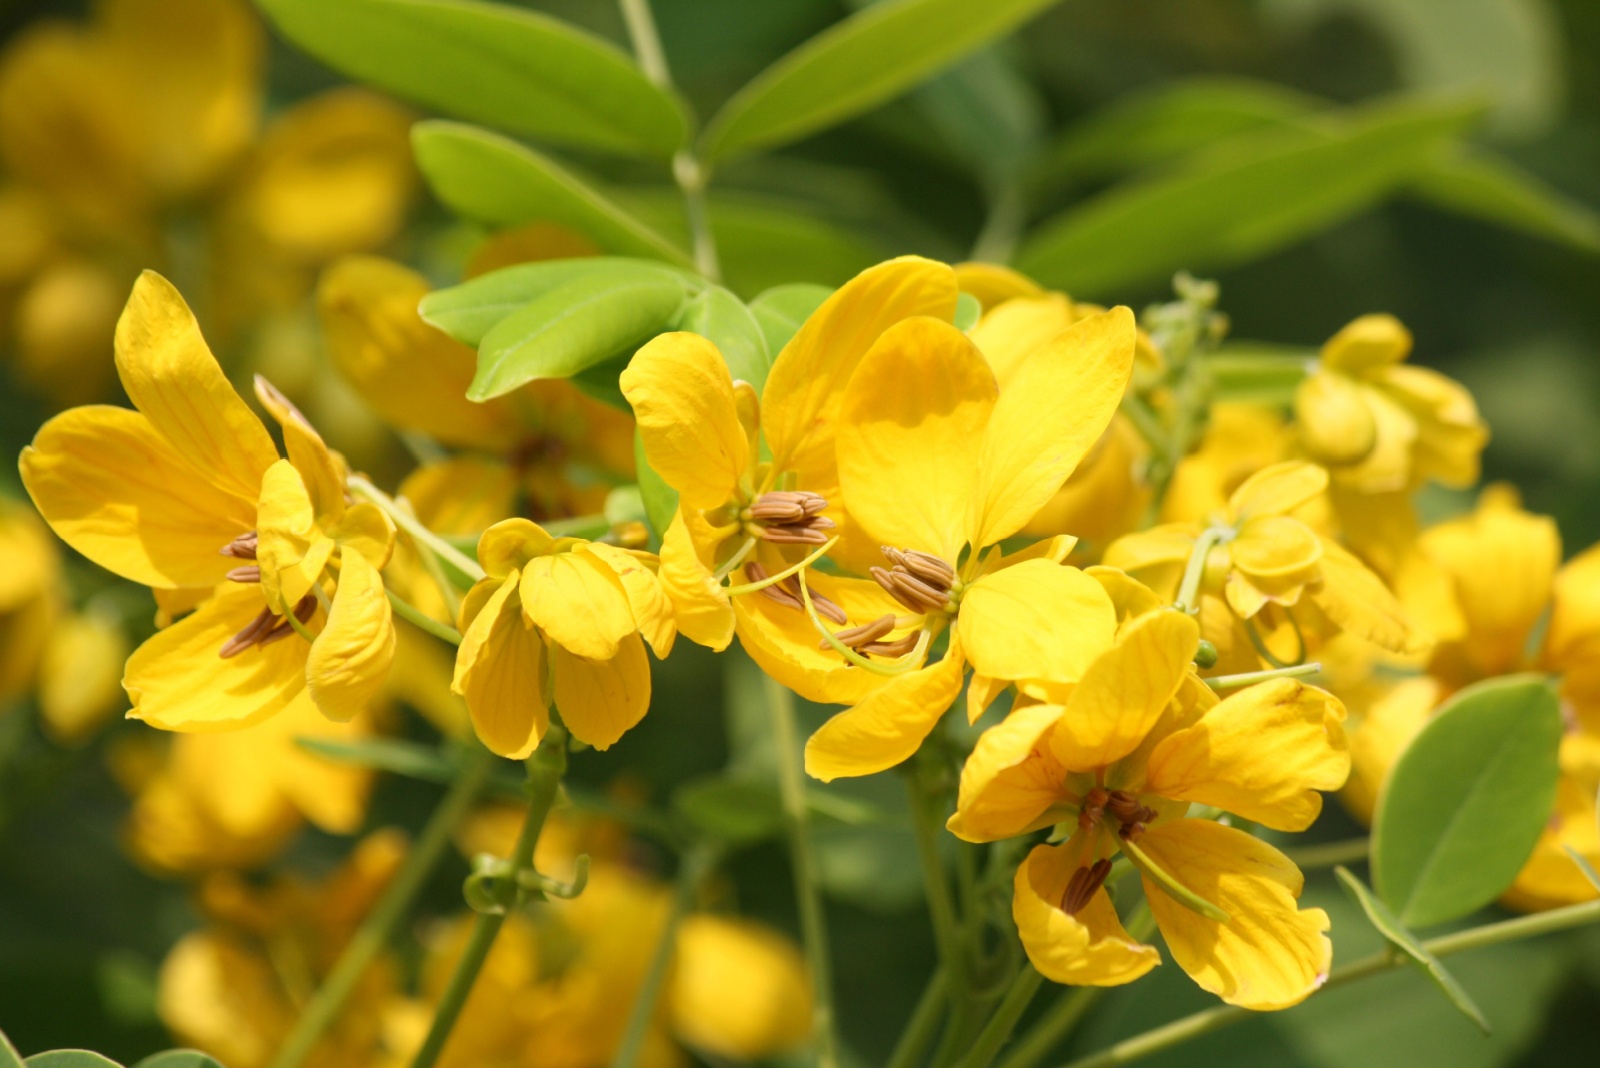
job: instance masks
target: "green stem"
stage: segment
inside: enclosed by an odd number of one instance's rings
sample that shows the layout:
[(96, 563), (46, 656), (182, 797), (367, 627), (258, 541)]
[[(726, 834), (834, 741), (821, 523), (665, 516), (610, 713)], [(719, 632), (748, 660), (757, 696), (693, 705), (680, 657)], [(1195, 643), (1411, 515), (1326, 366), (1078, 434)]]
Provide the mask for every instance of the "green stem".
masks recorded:
[(1193, 613), (1197, 607), (1197, 601), (1200, 584), (1203, 578), (1207, 559), (1211, 551), (1221, 540), (1226, 532), (1218, 527), (1207, 527), (1197, 539), (1193, 547), (1173, 606), (1180, 612)]
[(407, 510), (400, 507), (395, 500), (361, 476), (351, 475), (346, 482), (352, 495), (369, 501), (384, 511), (397, 526), (474, 582), (487, 576), (476, 561), (465, 555), (448, 542), (428, 529)]
[(1369, 852), (1369, 839), (1364, 837), (1313, 845), (1285, 851), (1290, 860), (1303, 871), (1312, 870), (1365, 861)]
[(531, 866), (533, 854), (566, 767), (567, 732), (559, 725), (551, 723), (534, 754), (527, 761), (529, 801), (528, 813), (511, 856), (507, 876), (498, 882), (501, 909), (478, 913), (466, 946), (437, 1005), (430, 1030), (412, 1061), (412, 1068), (431, 1068), (440, 1056), (508, 913), (519, 904), (523, 893), (518, 887), (519, 873)]
[(955, 1007), (963, 1006), (970, 990), (971, 980), (965, 957), (959, 921), (939, 848), (940, 814), (932, 808), (938, 801), (938, 794), (930, 780), (925, 747), (912, 761), (910, 805), (930, 919), (942, 966), (949, 976), (950, 1000)]
[(988, 1068), (1003, 1047), (1024, 1012), (1031, 1003), (1043, 981), (1043, 977), (1030, 963), (1025, 962), (969, 1051), (959, 1064), (959, 1068)]
[(971, 251), (970, 258), (976, 261), (1004, 264), (1012, 258), (1027, 219), (1027, 210), (1020, 186), (1016, 181), (1006, 181), (992, 193), (987, 217)]
[[(710, 226), (705, 197), (709, 171), (691, 150), (683, 149), (673, 159), (673, 176), (684, 198), (685, 212), (694, 245), (694, 258), (697, 270), (710, 281), (720, 281), (720, 270), (714, 235)], [(665, 90), (673, 89), (670, 70), (648, 0), (618, 0), (638, 66), (653, 83)]]
[(403, 599), (391, 588), (385, 587), (385, 591), (396, 614), (431, 635), (453, 645), (459, 646), (463, 639), (461, 633), (454, 628), (437, 621)]
[[(1233, 1006), (1219, 1006), (1186, 1016), (1118, 1043), (1105, 1050), (1071, 1062), (1066, 1068), (1117, 1068), (1254, 1015), (1254, 1011)], [(1438, 957), (1582, 926), (1600, 920), (1600, 901), (1593, 901), (1495, 923), (1424, 941), (1425, 948)], [(1323, 988), (1329, 989), (1391, 970), (1404, 964), (1409, 958), (1385, 950), (1333, 971)]]
[(703, 844), (693, 849), (684, 858), (679, 870), (672, 906), (659, 938), (643, 982), (635, 997), (622, 1038), (610, 1062), (611, 1068), (634, 1068), (641, 1054), (674, 954), (679, 923), (693, 905), (699, 886), (716, 861), (716, 850)]
[(375, 955), (385, 945), (449, 845), (450, 836), (483, 791), (494, 765), (494, 757), (485, 749), (476, 746), (467, 763), (428, 820), (398, 872), (344, 949), (271, 1063), (270, 1068), (297, 1068), (336, 1018)]
[(947, 971), (941, 966), (934, 971), (894, 1049), (885, 1068), (913, 1068), (923, 1057), (936, 1034), (944, 1010), (948, 1003)]
[(832, 986), (832, 970), (825, 917), (816, 877), (798, 732), (791, 691), (770, 677), (763, 678), (774, 731), (780, 794), (789, 845), (804, 947), (813, 987), (813, 1039), (817, 1049), (817, 1068), (837, 1068), (839, 1060)]
[(1214, 690), (1234, 689), (1280, 678), (1304, 677), (1318, 674), (1322, 669), (1321, 662), (1312, 662), (1259, 671), (1213, 677), (1202, 680)]

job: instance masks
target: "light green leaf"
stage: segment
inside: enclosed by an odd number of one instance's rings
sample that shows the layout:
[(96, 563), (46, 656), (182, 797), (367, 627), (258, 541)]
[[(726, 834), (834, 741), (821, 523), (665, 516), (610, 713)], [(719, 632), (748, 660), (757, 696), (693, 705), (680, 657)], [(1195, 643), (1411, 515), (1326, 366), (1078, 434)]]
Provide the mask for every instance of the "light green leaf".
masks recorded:
[(648, 463), (643, 447), (641, 438), (636, 429), (634, 443), (636, 477), (644, 505), (648, 523), (657, 541), (663, 538), (678, 509), (678, 494)]
[(1046, 107), (1037, 90), (996, 47), (973, 54), (917, 89), (912, 101), (950, 149), (956, 161), (993, 183), (1001, 183), (1022, 169), (1036, 152), (1046, 127)]
[(20, 1056), (5, 1034), (0, 1031), (0, 1068), (23, 1068), (23, 1062)]
[(26, 1068), (121, 1068), (117, 1063), (97, 1053), (85, 1050), (57, 1050), (36, 1054), (29, 1057), (23, 1062)]
[(459, 216), (498, 229), (539, 221), (553, 222), (581, 232), (606, 252), (664, 260), (684, 266), (692, 265), (684, 252), (555, 161), (519, 143), (480, 128), (438, 120), (422, 122), (413, 127), (412, 140), (419, 168), (438, 199)]
[(786, 143), (844, 121), (895, 96), (969, 52), (1011, 30), (1055, 0), (886, 0), (839, 22), (798, 47), (741, 89), (713, 119), (703, 139), (703, 155), (711, 161)]
[(220, 1062), (207, 1055), (195, 1050), (179, 1049), (154, 1054), (138, 1062), (133, 1068), (223, 1068)]
[(419, 304), (419, 314), (427, 322), (467, 345), (477, 346), (491, 327), (554, 287), (576, 277), (600, 275), (611, 277), (673, 275), (690, 287), (703, 284), (696, 275), (651, 261), (622, 257), (589, 257), (518, 264), (493, 271), (459, 284), (429, 293)]
[(1420, 732), (1393, 767), (1381, 791), (1373, 828), (1371, 857), (1374, 882), (1382, 899), (1407, 927), (1423, 927), (1463, 917), (1490, 902), (1510, 885), (1535, 845), (1553, 809), (1559, 773), (1558, 752), (1563, 727), (1557, 697), (1543, 677), (1523, 675), (1492, 680), (1466, 688), (1453, 697)]
[(1566, 244), (1588, 252), (1600, 252), (1600, 214), (1545, 185), (1541, 181), (1488, 151), (1461, 146), (1445, 155), (1410, 183), (1412, 193), (1442, 208)]
[(764, 333), (769, 351), (776, 357), (805, 321), (834, 291), (830, 287), (808, 283), (794, 283), (772, 287), (762, 292), (751, 301), (749, 307)]
[(575, 277), (551, 289), (494, 326), (481, 341), (476, 375), (468, 390), (468, 398), (481, 401), (500, 396), (534, 379), (568, 378), (639, 344), (660, 331), (677, 316), (687, 296), (683, 284), (673, 276), (617, 278), (601, 274)]
[(287, 38), (340, 72), (441, 112), (513, 133), (561, 144), (666, 159), (687, 142), (689, 123), (678, 99), (650, 81), (626, 54), (609, 42), (556, 19), (524, 9), (465, 0), (260, 0), (260, 5)]
[(1163, 176), (1122, 184), (1046, 222), (1024, 243), (1016, 267), (1043, 283), (1085, 296), (1107, 294), (1132, 284), (1162, 277), (1180, 268), (1207, 270), (1244, 261), (1291, 244), (1369, 207), (1429, 167), (1444, 146), (1472, 122), (1479, 109), (1458, 103), (1405, 101), (1372, 107), (1327, 125), (1327, 132), (1273, 130), (1235, 138), (1228, 153), (1213, 152)]
[(619, 379), (632, 356), (635, 346), (630, 344), (623, 352), (601, 360), (573, 374), (570, 378), (571, 383), (586, 395), (631, 416), (632, 409), (621, 389)]
[(749, 308), (728, 290), (716, 286), (705, 289), (687, 303), (676, 325), (676, 329), (693, 332), (709, 339), (717, 346), (733, 378), (750, 383), (759, 393), (764, 385), (770, 362), (766, 340), (760, 325)]
[(1362, 909), (1371, 923), (1389, 943), (1407, 956), (1413, 965), (1433, 982), (1451, 1003), (1486, 1034), (1492, 1033), (1492, 1028), (1480, 1009), (1456, 979), (1424, 945), (1396, 919), (1388, 907), (1345, 867), (1336, 865), (1334, 872), (1346, 892)]

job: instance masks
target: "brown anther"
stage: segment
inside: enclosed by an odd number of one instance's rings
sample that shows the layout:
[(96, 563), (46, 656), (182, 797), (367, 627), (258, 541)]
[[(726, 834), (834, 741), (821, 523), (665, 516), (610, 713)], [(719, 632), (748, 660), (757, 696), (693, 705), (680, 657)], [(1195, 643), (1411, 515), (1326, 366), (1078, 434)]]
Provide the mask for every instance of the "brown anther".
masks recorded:
[(258, 540), (258, 535), (256, 531), (250, 531), (237, 537), (230, 543), (219, 550), (219, 554), (245, 560), (253, 560), (257, 558)]
[[(232, 658), (250, 647), (268, 645), (292, 634), (292, 625), (285, 619), (277, 617), (268, 609), (263, 609), (254, 619), (225, 643), (219, 651), (219, 656), (225, 659)], [(308, 594), (295, 605), (294, 616), (301, 624), (309, 621), (316, 612), (317, 600), (314, 594)]]
[(919, 632), (913, 632), (893, 641), (887, 642), (874, 642), (860, 647), (859, 652), (891, 658), (897, 658), (905, 655), (916, 648), (919, 638)]
[(1124, 838), (1135, 838), (1144, 832), (1149, 822), (1157, 818), (1159, 814), (1156, 810), (1139, 803), (1136, 795), (1126, 790), (1113, 790), (1109, 792), (1105, 808), (1120, 824), (1119, 835)]
[[(895, 615), (886, 614), (869, 623), (836, 632), (833, 636), (837, 641), (851, 648), (855, 648), (875, 642), (889, 633), (894, 629)], [(819, 643), (819, 648), (826, 650), (832, 646), (828, 641), (824, 640)]]
[[(804, 604), (798, 579), (794, 576), (789, 576), (781, 582), (761, 588), (760, 593), (786, 607), (804, 612)], [(846, 623), (848, 618), (843, 609), (823, 595), (813, 590), (810, 594), (813, 605), (820, 615), (839, 625)], [(747, 575), (751, 582), (763, 581), (771, 576), (761, 564), (752, 562), (744, 566)]]
[(953, 585), (956, 575), (955, 570), (942, 559), (932, 554), (916, 550), (903, 550), (883, 545), (881, 552), (899, 570), (904, 570), (927, 585), (939, 591), (948, 591)]
[(226, 578), (234, 582), (243, 583), (256, 583), (261, 581), (261, 569), (259, 565), (246, 565), (231, 569), (226, 574)]
[(1085, 795), (1080, 806), (1078, 817), (1078, 822), (1080, 829), (1088, 830), (1100, 822), (1109, 800), (1109, 792), (1102, 787), (1095, 787)]
[(948, 594), (929, 585), (897, 565), (892, 571), (873, 566), (870, 570), (872, 577), (900, 603), (915, 612), (926, 613), (943, 610), (949, 603)]
[(1112, 862), (1107, 858), (1102, 858), (1092, 865), (1078, 868), (1070, 878), (1061, 898), (1061, 910), (1070, 915), (1075, 915), (1086, 906), (1103, 885), (1112, 868)]
[(761, 527), (760, 536), (769, 541), (781, 544), (824, 544), (828, 539), (824, 531), (834, 529), (835, 522), (819, 514), (829, 506), (826, 497), (807, 491), (771, 491), (760, 496), (742, 514), (745, 518)]
[(800, 525), (762, 526), (761, 538), (776, 544), (802, 544), (823, 545), (829, 540), (827, 536), (822, 530)]

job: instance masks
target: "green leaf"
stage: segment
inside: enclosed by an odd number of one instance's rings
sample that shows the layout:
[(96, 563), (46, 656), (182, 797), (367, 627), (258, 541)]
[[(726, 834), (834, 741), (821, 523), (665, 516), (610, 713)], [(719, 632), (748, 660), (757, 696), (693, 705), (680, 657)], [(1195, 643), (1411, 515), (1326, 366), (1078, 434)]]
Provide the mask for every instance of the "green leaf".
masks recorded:
[(566, 378), (639, 344), (660, 331), (677, 316), (686, 298), (685, 286), (675, 277), (595, 275), (579, 276), (552, 288), (493, 327), (482, 339), (476, 373), (467, 396), (480, 401), (500, 396), (534, 379)]
[(1038, 90), (997, 47), (975, 53), (917, 89), (913, 103), (953, 153), (955, 161), (993, 183), (1001, 183), (1021, 170), (1036, 152), (1046, 126), (1046, 109)]
[(573, 385), (586, 395), (631, 416), (632, 409), (621, 389), (619, 379), (631, 358), (635, 347), (630, 345), (625, 351), (602, 360), (571, 375), (570, 380)]
[(760, 325), (748, 307), (728, 290), (715, 286), (706, 289), (688, 302), (678, 320), (675, 329), (693, 332), (709, 339), (717, 346), (729, 368), (732, 377), (750, 383), (759, 393), (764, 385), (770, 362), (766, 340)]
[(746, 844), (777, 836), (783, 829), (782, 805), (777, 790), (772, 784), (713, 775), (692, 780), (677, 788), (672, 795), (673, 806), (705, 833), (734, 844)]
[(512, 265), (426, 295), (418, 306), (422, 319), (459, 341), (476, 347), (490, 328), (537, 297), (573, 278), (601, 274), (620, 278), (630, 273), (655, 277), (670, 274), (681, 279), (687, 287), (700, 284), (697, 276), (648, 260), (620, 257), (588, 257)]
[(796, 48), (740, 90), (714, 117), (703, 138), (703, 156), (711, 161), (786, 143), (844, 121), (895, 96), (988, 41), (1005, 34), (1055, 0), (887, 0), (848, 17)]
[(1388, 907), (1345, 867), (1336, 865), (1334, 872), (1346, 892), (1362, 909), (1371, 923), (1389, 943), (1410, 958), (1412, 964), (1432, 981), (1452, 1004), (1482, 1030), (1485, 1035), (1492, 1033), (1492, 1028), (1480, 1009), (1456, 979), (1418, 939), (1398, 921)]
[(1373, 827), (1371, 856), (1374, 881), (1381, 898), (1407, 927), (1423, 927), (1460, 918), (1489, 903), (1509, 886), (1531, 852), (1553, 809), (1559, 771), (1557, 755), (1563, 727), (1556, 695), (1543, 677), (1524, 675), (1492, 680), (1464, 689), (1442, 707), (1394, 765), (1381, 791)]
[(1455, 151), (1443, 156), (1411, 183), (1410, 192), (1442, 208), (1566, 244), (1587, 252), (1600, 252), (1600, 214), (1554, 190), (1512, 164), (1484, 150), (1461, 146)]
[(117, 1063), (95, 1052), (84, 1050), (57, 1050), (36, 1054), (29, 1057), (23, 1062), (26, 1068), (121, 1068)]
[(1163, 176), (1122, 184), (1044, 223), (1022, 247), (1016, 267), (1046, 284), (1090, 297), (1161, 277), (1181, 268), (1207, 270), (1244, 261), (1286, 246), (1371, 206), (1430, 166), (1444, 146), (1470, 124), (1480, 109), (1458, 103), (1402, 101), (1369, 108), (1336, 123), (1330, 121), (1326, 132), (1270, 131), (1235, 138), (1228, 153), (1218, 150)]
[(459, 770), (458, 765), (438, 749), (417, 743), (392, 739), (374, 738), (352, 741), (313, 737), (296, 737), (295, 742), (300, 748), (338, 763), (384, 771), (428, 782), (445, 783), (453, 781)]
[(768, 349), (775, 359), (804, 322), (834, 291), (830, 287), (809, 283), (793, 283), (770, 288), (757, 295), (748, 306), (763, 331)]
[(682, 106), (672, 94), (652, 83), (625, 53), (610, 43), (559, 20), (520, 8), (461, 0), (260, 0), (260, 5), (289, 39), (341, 73), (442, 112), (520, 135), (566, 145), (668, 159), (688, 141), (689, 124)]
[(643, 449), (642, 438), (636, 429), (634, 443), (636, 477), (649, 525), (657, 540), (663, 538), (677, 511), (678, 505), (678, 494), (648, 463)]
[(411, 134), (418, 166), (435, 195), (456, 215), (495, 228), (505, 228), (543, 220), (570, 227), (594, 241), (605, 252), (664, 260), (684, 266), (692, 265), (687, 254), (552, 159), (514, 141), (483, 129), (457, 123), (434, 120), (416, 123)]
[(138, 1062), (133, 1068), (223, 1068), (220, 1062), (207, 1055), (195, 1050), (179, 1049), (157, 1053)]
[(23, 1068), (23, 1062), (20, 1056), (5, 1034), (0, 1031), (0, 1068)]

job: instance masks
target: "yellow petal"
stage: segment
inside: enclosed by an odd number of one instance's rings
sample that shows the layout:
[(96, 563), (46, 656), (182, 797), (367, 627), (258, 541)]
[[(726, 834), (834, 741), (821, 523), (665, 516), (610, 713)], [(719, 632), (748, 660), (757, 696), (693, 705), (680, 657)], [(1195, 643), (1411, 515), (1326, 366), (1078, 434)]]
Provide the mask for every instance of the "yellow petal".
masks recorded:
[(811, 989), (803, 958), (793, 942), (774, 931), (749, 920), (699, 913), (684, 917), (677, 929), (673, 970), (667, 1005), (675, 1034), (688, 1045), (715, 1057), (749, 1064), (800, 1045), (810, 1033), (812, 1002)]
[(1350, 757), (1344, 729), (1345, 707), (1331, 694), (1289, 679), (1277, 679), (1236, 692), (1205, 713), (1198, 722), (1163, 739), (1150, 756), (1147, 773), (1148, 790), (1161, 796), (1215, 806), (1280, 831), (1304, 831), (1322, 810), (1320, 791), (1338, 790), (1349, 775)]
[(649, 466), (677, 491), (685, 508), (714, 509), (730, 499), (750, 460), (747, 436), (738, 418), (730, 372), (715, 344), (687, 331), (659, 335), (636, 352), (619, 379), (621, 388), (633, 409)]
[(619, 641), (637, 630), (622, 581), (607, 565), (594, 557), (573, 550), (532, 559), (521, 575), (522, 613), (554, 643), (576, 655), (603, 662), (617, 655)]
[(943, 263), (906, 255), (866, 269), (839, 289), (811, 315), (775, 359), (765, 385), (761, 404), (764, 432), (778, 470), (801, 470), (803, 486), (820, 487), (834, 485), (834, 435), (844, 388), (863, 356), (886, 329), (905, 318), (929, 316), (949, 323), (953, 318), (959, 294), (953, 270)]
[(1272, 590), (1286, 584), (1300, 584), (1313, 579), (1322, 556), (1322, 542), (1308, 526), (1296, 519), (1281, 515), (1267, 515), (1246, 520), (1228, 549), (1233, 565), (1253, 580), (1265, 580), (1256, 584)]
[(1342, 465), (1358, 463), (1370, 453), (1377, 443), (1377, 423), (1366, 398), (1367, 389), (1345, 375), (1323, 370), (1309, 375), (1297, 389), (1294, 401), (1294, 411), (1302, 442), (1312, 458), (1324, 463)]
[(630, 634), (619, 643), (615, 657), (604, 661), (593, 661), (574, 655), (559, 645), (550, 648), (554, 700), (563, 722), (577, 739), (599, 750), (607, 749), (643, 717), (648, 709), (651, 689), (650, 670), (644, 644), (637, 634)]
[[(756, 592), (732, 599), (741, 646), (766, 673), (807, 700), (828, 704), (857, 703), (888, 681), (883, 677), (852, 666), (833, 650), (819, 648), (820, 636), (804, 610), (777, 602)], [(885, 615), (903, 614), (905, 610), (874, 581), (826, 575), (812, 570), (806, 578), (811, 594), (826, 597), (846, 611), (848, 627), (868, 623)], [(890, 634), (895, 638), (906, 632), (903, 628)]]
[(806, 743), (805, 764), (808, 774), (825, 782), (836, 778), (867, 775), (890, 768), (911, 756), (958, 696), (965, 668), (956, 637), (952, 637), (950, 649), (941, 661), (893, 678), (854, 706), (834, 715)]
[[(275, 789), (316, 826), (332, 834), (353, 834), (361, 828), (373, 777), (372, 770), (338, 763), (307, 750), (295, 740), (302, 737), (321, 738), (350, 743), (373, 735), (371, 719), (359, 715), (344, 723), (334, 722), (319, 714), (309, 701), (295, 701), (280, 714), (254, 730), (271, 732), (275, 741), (269, 753), (256, 752), (256, 764), (266, 764)], [(250, 732), (224, 735), (187, 737), (224, 739), (248, 745)]]
[(1417, 433), (1413, 458), (1416, 479), (1431, 479), (1453, 487), (1470, 487), (1478, 481), (1480, 470), (1479, 458), (1490, 436), (1470, 393), (1458, 383), (1432, 370), (1403, 364), (1383, 369), (1377, 379), (1389, 396), (1399, 402), (1417, 421)]
[(62, 539), (98, 565), (132, 580), (158, 588), (211, 587), (240, 562), (220, 555), (219, 550), (256, 526), (256, 500), (259, 478), (246, 497), (222, 490), (204, 476), (138, 413), (106, 405), (72, 409), (46, 422), (20, 460), (21, 477), (40, 513)]
[(161, 276), (146, 270), (137, 280), (116, 329), (115, 346), (117, 368), (128, 397), (160, 433), (213, 484), (235, 496), (254, 497), (266, 469), (278, 459), (277, 449), (262, 423), (236, 393), (204, 341), (194, 317), (175, 288)]
[(1027, 358), (1001, 395), (982, 441), (982, 456), (967, 518), (969, 540), (977, 548), (995, 543), (1021, 529), (1060, 488), (1090, 448), (1100, 439), (1121, 401), (1131, 373), (1136, 333), (1133, 315), (1125, 306), (1083, 319)]
[(953, 269), (960, 290), (974, 296), (985, 309), (995, 308), (1012, 298), (1040, 296), (1044, 291), (1038, 284), (1021, 273), (1003, 265), (974, 261), (967, 261), (955, 265)]
[(975, 670), (985, 676), (1004, 680), (1035, 679), (1066, 681), (1078, 679), (1095, 655), (1110, 642), (1116, 626), (1114, 608), (1099, 582), (1077, 569), (1036, 559), (980, 577), (963, 593), (957, 623), (963, 647)]
[(864, 357), (850, 381), (839, 415), (837, 460), (844, 501), (853, 519), (879, 544), (930, 552), (954, 563), (965, 540), (963, 525), (979, 461), (979, 447), (998, 394), (993, 374), (977, 349), (956, 327), (930, 317), (907, 319), (887, 329)]
[(976, 724), (996, 699), (1009, 685), (1006, 680), (993, 679), (979, 674), (975, 674), (970, 677), (967, 688), (967, 715), (969, 725)]
[(397, 646), (392, 609), (377, 571), (360, 553), (342, 553), (340, 574), (326, 626), (313, 642), (307, 666), (308, 689), (319, 710), (330, 719), (344, 722), (367, 709), (383, 688)]
[(490, 577), (504, 577), (513, 571), (522, 569), (533, 559), (550, 553), (556, 540), (539, 525), (520, 517), (500, 521), (489, 527), (480, 537), (478, 547), (478, 558), (480, 565)]
[(638, 629), (658, 658), (664, 659), (671, 651), (676, 635), (672, 604), (657, 579), (653, 556), (591, 541), (578, 550), (594, 557), (614, 572), (622, 584)]
[(1557, 574), (1553, 586), (1553, 598), (1549, 624), (1544, 643), (1544, 661), (1555, 670), (1593, 668), (1589, 665), (1600, 665), (1600, 546), (1594, 546), (1573, 557)]
[(1139, 617), (1163, 607), (1164, 603), (1156, 594), (1142, 583), (1116, 568), (1103, 565), (1096, 565), (1085, 569), (1085, 573), (1101, 583), (1112, 603), (1120, 629)]
[(1321, 352), (1321, 360), (1328, 368), (1349, 373), (1358, 373), (1404, 360), (1412, 348), (1412, 335), (1398, 320), (1389, 314), (1369, 314), (1352, 321), (1325, 343)]
[(1144, 852), (1186, 888), (1222, 909), (1231, 919), (1225, 925), (1206, 918), (1172, 899), (1145, 877), (1144, 893), (1175, 962), (1203, 988), (1231, 1004), (1258, 1010), (1284, 1009), (1305, 999), (1327, 979), (1333, 947), (1324, 933), (1330, 925), (1324, 910), (1296, 908), (1304, 877), (1289, 859), (1272, 846), (1240, 830), (1205, 820), (1181, 819), (1149, 829), (1138, 841)]
[(1065, 769), (1051, 756), (1048, 735), (1060, 722), (1062, 710), (1059, 705), (1033, 704), (1014, 710), (1004, 721), (983, 733), (962, 767), (957, 807), (946, 826), (956, 836), (970, 842), (996, 841), (1028, 832), (1061, 817), (1050, 810), (1066, 801), (1063, 788)]
[(335, 545), (317, 526), (311, 501), (297, 469), (287, 461), (277, 461), (266, 473), (261, 483), (261, 498), (259, 507), (257, 560), (261, 570), (261, 589), (268, 603), (279, 613), (290, 611), (317, 583)]
[(1351, 775), (1341, 793), (1341, 802), (1361, 824), (1370, 826), (1376, 806), (1378, 794), (1390, 768), (1424, 725), (1441, 699), (1442, 684), (1427, 675), (1400, 680), (1391, 690), (1369, 704), (1350, 740)]
[(720, 541), (698, 511), (688, 511), (679, 507), (664, 537), (660, 555), (659, 581), (672, 604), (678, 630), (692, 641), (718, 651), (724, 650), (733, 638), (736, 616), (729, 597), (713, 572), (714, 558)]
[(968, 334), (990, 364), (1001, 387), (1005, 389), (1028, 358), (1072, 325), (1074, 318), (1072, 304), (1064, 295), (1053, 293), (1007, 300), (996, 306), (985, 304), (986, 312)]
[(160, 729), (179, 731), (217, 731), (243, 728), (274, 715), (305, 691), (308, 644), (296, 635), (253, 647), (225, 660), (217, 654), (226, 642), (255, 618), (265, 605), (256, 585), (229, 584), (219, 587), (216, 594), (191, 615), (150, 637), (127, 661), (123, 682), (133, 706), (128, 716)]
[(1106, 566), (1130, 573), (1137, 573), (1148, 569), (1175, 565), (1180, 569), (1188, 562), (1200, 530), (1189, 524), (1181, 523), (1161, 526), (1119, 538), (1108, 547), (1102, 562)]
[(1014, 877), (1013, 917), (1029, 960), (1042, 975), (1056, 982), (1074, 985), (1114, 986), (1133, 982), (1161, 962), (1156, 948), (1133, 941), (1121, 924), (1103, 886), (1076, 915), (1068, 914), (1059, 907), (1068, 882), (1084, 858), (1082, 850), (1071, 843), (1057, 847), (1038, 845), (1028, 855)]
[(508, 577), (481, 581), (472, 592), (486, 591), (487, 597), (472, 598), (477, 609), (467, 622), (456, 660), (452, 689), (464, 698), (480, 741), (499, 755), (521, 760), (533, 752), (548, 726), (548, 692), (545, 644), (537, 631), (524, 624), (517, 599), (520, 575), (514, 570)]
[(1377, 432), (1376, 443), (1368, 455), (1358, 464), (1338, 469), (1340, 483), (1366, 494), (1400, 493), (1414, 488), (1417, 480), (1414, 458), (1418, 430), (1417, 419), (1384, 391), (1370, 388), (1364, 396), (1374, 417)]
[(1061, 728), (1051, 736), (1051, 751), (1061, 766), (1078, 771), (1108, 766), (1137, 749), (1162, 716), (1191, 666), (1199, 639), (1199, 626), (1192, 617), (1176, 611), (1160, 610), (1131, 620), (1112, 646), (1104, 651), (1089, 665), (1066, 701)]
[(1229, 510), (1235, 523), (1242, 524), (1255, 517), (1286, 515), (1322, 494), (1327, 489), (1328, 477), (1325, 470), (1313, 464), (1291, 461), (1266, 467), (1252, 475), (1234, 491), (1229, 500)]
[(384, 512), (375, 505), (361, 501), (345, 510), (344, 514), (328, 531), (330, 537), (338, 543), (346, 553), (360, 553), (373, 567), (381, 569), (389, 562), (396, 542), (396, 531), (392, 522)]
[[(1323, 552), (1320, 566), (1321, 582), (1311, 590), (1316, 603), (1339, 628), (1396, 653), (1411, 654), (1425, 652), (1431, 643), (1430, 637), (1412, 621), (1400, 603), (1379, 578), (1355, 557), (1334, 542), (1323, 542)], [(1481, 581), (1488, 581), (1490, 576), (1482, 576)]]

